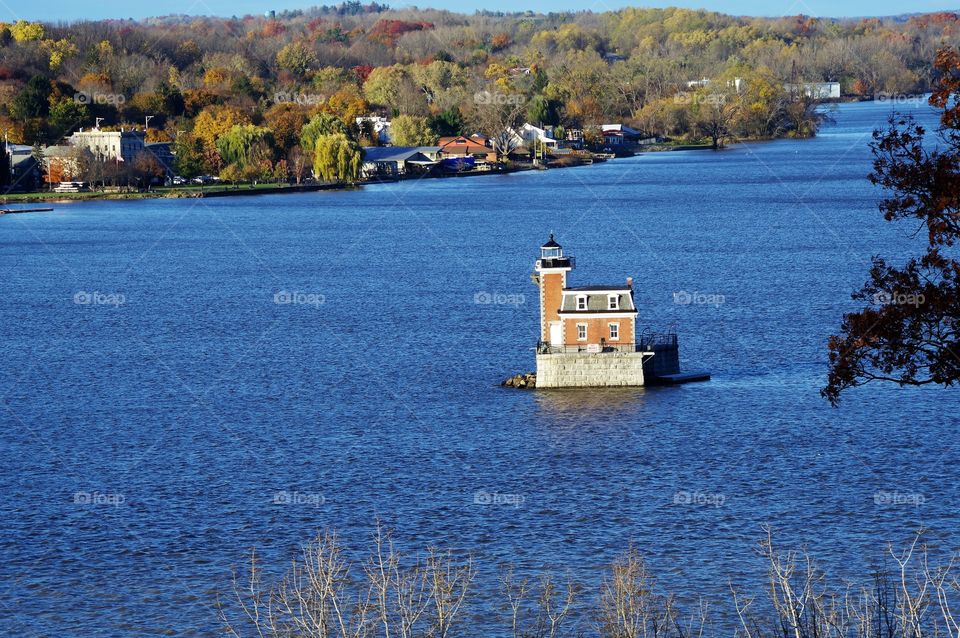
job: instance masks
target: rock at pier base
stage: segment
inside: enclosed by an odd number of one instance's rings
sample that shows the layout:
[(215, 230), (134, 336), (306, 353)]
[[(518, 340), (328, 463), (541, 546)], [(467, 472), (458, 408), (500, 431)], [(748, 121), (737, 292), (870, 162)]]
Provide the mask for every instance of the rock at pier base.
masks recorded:
[(501, 386), (506, 387), (510, 387), (524, 389), (536, 387), (536, 373), (527, 373), (525, 374), (518, 374), (508, 378), (501, 383)]

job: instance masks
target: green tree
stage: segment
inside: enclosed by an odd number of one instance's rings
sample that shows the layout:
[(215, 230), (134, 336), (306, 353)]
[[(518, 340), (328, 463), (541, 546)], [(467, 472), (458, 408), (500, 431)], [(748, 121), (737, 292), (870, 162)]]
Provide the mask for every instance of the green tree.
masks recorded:
[(319, 113), (312, 118), (307, 124), (303, 126), (300, 136), (300, 144), (303, 150), (309, 155), (313, 155), (316, 141), (321, 136), (337, 134), (341, 134), (349, 138), (352, 137), (346, 124), (340, 119), (328, 113)]
[(400, 101), (405, 83), (408, 79), (406, 70), (400, 65), (385, 67), (378, 67), (371, 72), (363, 86), (364, 95), (369, 102), (383, 106), (396, 107)]
[(89, 111), (87, 106), (69, 98), (62, 98), (56, 102), (50, 107), (49, 112), (48, 124), (53, 137), (59, 137), (68, 133), (89, 119)]
[(464, 122), (459, 107), (453, 106), (430, 118), (430, 128), (439, 136), (454, 136), (463, 134)]
[(398, 146), (427, 146), (435, 143), (437, 139), (435, 132), (430, 128), (428, 120), (424, 117), (405, 115), (399, 115), (392, 120), (390, 130), (391, 144)]
[(559, 109), (560, 105), (556, 100), (551, 100), (544, 96), (538, 95), (531, 100), (527, 110), (527, 121), (536, 125), (556, 125), (559, 121)]
[(277, 63), (281, 68), (289, 71), (299, 77), (303, 77), (310, 68), (316, 63), (316, 59), (312, 51), (302, 43), (298, 42), (294, 42), (287, 45), (277, 53)]
[(342, 133), (327, 135), (322, 135), (315, 140), (314, 164), (314, 174), (326, 181), (353, 183), (359, 180), (363, 156), (363, 150), (357, 143)]
[(274, 144), (273, 134), (270, 129), (249, 124), (235, 126), (218, 138), (216, 145), (222, 159), (228, 164), (237, 164), (241, 169), (251, 162), (252, 153), (255, 148), (262, 149), (263, 147), (272, 148)]
[(49, 113), (49, 97), (52, 91), (51, 83), (47, 78), (40, 76), (33, 76), (26, 85), (12, 100), (9, 107), (10, 114), (15, 119), (23, 121), (33, 118), (44, 117)]
[(243, 169), (236, 164), (229, 164), (220, 171), (219, 176), (222, 181), (234, 184), (243, 180)]
[(174, 169), (178, 175), (189, 179), (203, 174), (204, 165), (203, 142), (198, 138), (188, 134), (178, 136), (174, 144)]

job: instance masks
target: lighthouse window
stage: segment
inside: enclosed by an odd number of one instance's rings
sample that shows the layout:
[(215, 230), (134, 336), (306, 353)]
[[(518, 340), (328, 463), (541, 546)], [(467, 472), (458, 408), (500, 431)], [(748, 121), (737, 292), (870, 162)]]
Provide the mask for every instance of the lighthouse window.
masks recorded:
[(619, 340), (619, 323), (610, 323), (609, 326), (609, 330), (610, 340), (613, 341)]
[(587, 310), (587, 295), (582, 295), (577, 297), (577, 310), (584, 311), (582, 310)]
[(577, 339), (580, 341), (585, 341), (587, 338), (587, 324), (577, 324)]
[(608, 309), (615, 310), (619, 309), (619, 295), (610, 295), (608, 298)]

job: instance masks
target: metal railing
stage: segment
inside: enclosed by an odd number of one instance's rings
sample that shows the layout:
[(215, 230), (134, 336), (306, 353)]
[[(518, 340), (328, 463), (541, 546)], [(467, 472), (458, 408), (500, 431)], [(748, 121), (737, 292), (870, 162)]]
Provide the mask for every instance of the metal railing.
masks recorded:
[(575, 353), (594, 354), (640, 352), (649, 352), (666, 349), (677, 348), (678, 342), (676, 333), (660, 334), (644, 333), (637, 342), (625, 343), (607, 343), (595, 344), (581, 343), (557, 346), (543, 341), (538, 341), (536, 348), (537, 354), (558, 354)]
[(561, 354), (576, 353), (593, 354), (620, 353), (641, 352), (645, 350), (640, 347), (640, 344), (634, 343), (598, 344), (585, 344), (587, 343), (560, 346), (552, 345), (547, 342), (541, 341), (537, 343), (537, 354)]
[(678, 341), (676, 333), (651, 333), (643, 332), (638, 342), (638, 347), (646, 351), (655, 349), (657, 347), (664, 348), (677, 347)]

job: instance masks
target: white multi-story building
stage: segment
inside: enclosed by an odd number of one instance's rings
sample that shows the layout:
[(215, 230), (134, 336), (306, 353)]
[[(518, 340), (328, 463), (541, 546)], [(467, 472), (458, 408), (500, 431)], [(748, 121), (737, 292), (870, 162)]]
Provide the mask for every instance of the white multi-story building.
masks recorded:
[(69, 137), (68, 141), (70, 145), (80, 149), (87, 149), (97, 158), (103, 161), (110, 160), (125, 162), (132, 162), (137, 155), (146, 150), (144, 132), (134, 130), (104, 131), (97, 129), (93, 129), (85, 131), (82, 129)]

